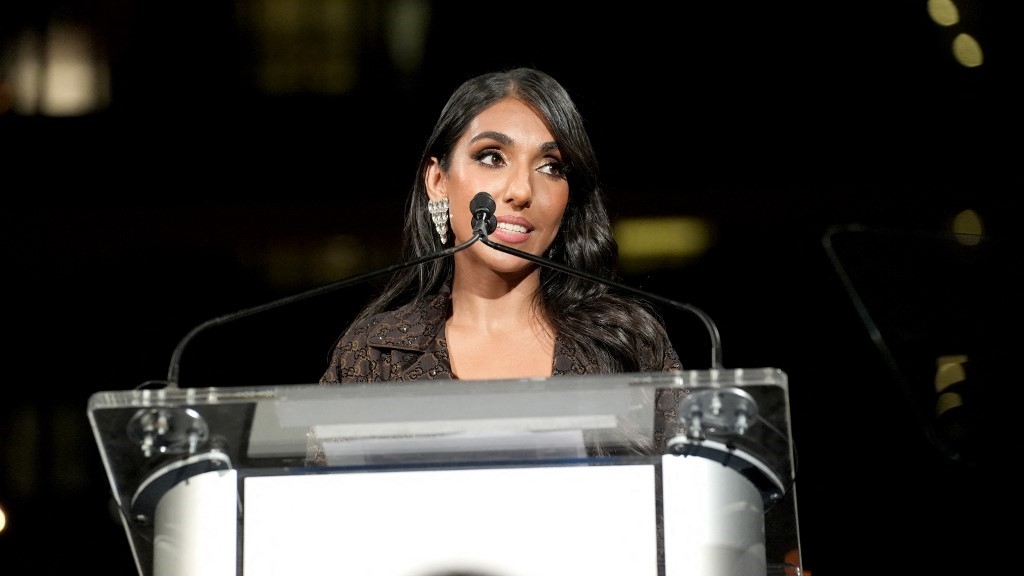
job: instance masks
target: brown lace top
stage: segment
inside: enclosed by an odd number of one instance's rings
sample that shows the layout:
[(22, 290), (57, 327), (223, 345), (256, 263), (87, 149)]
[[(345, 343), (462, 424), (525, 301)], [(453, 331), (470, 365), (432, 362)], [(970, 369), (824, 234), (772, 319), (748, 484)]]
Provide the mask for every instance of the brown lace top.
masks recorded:
[[(446, 287), (435, 295), (420, 303), (410, 303), (391, 311), (383, 312), (351, 326), (334, 345), (328, 367), (320, 380), (320, 384), (384, 381), (407, 381), (425, 379), (453, 379), (444, 327), (451, 302), (450, 288)], [(556, 336), (551, 376), (588, 374), (596, 372), (591, 361), (568, 342)], [(661, 366), (644, 367), (643, 371), (681, 370), (680, 360), (674, 348), (667, 342), (666, 353)]]

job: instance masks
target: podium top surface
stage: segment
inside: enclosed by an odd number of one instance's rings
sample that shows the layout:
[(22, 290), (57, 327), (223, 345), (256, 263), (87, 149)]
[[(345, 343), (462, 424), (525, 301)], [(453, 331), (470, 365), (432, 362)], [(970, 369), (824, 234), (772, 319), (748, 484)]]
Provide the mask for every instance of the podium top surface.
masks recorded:
[(786, 373), (770, 368), (618, 374), (503, 380), (359, 383), (330, 386), (307, 384), (251, 387), (173, 388), (96, 392), (88, 400), (88, 415), (112, 488), (122, 507), (127, 507), (154, 471), (201, 454), (215, 452), (233, 468), (254, 473), (301, 473), (316, 465), (336, 468), (453, 465), (484, 461), (495, 464), (574, 459), (642, 458), (670, 453), (688, 453), (710, 445), (734, 448), (778, 484), (786, 485), (794, 475)]

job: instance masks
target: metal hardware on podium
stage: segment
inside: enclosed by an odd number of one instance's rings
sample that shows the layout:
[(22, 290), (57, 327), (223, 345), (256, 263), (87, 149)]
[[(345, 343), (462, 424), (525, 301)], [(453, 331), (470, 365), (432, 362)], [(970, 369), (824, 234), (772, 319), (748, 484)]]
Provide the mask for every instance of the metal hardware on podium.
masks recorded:
[(153, 408), (139, 410), (128, 423), (126, 432), (129, 438), (138, 444), (144, 456), (149, 459), (157, 454), (175, 455), (194, 454), (209, 441), (209, 426), (199, 413), (190, 408)]
[(137, 447), (146, 460), (150, 471), (137, 487), (131, 501), (129, 510), (132, 520), (141, 525), (149, 525), (152, 521), (159, 501), (173, 486), (207, 472), (231, 469), (231, 460), (227, 454), (212, 447), (209, 425), (195, 409), (180, 407), (155, 407), (136, 411), (126, 425), (126, 435)]
[(745, 435), (758, 416), (758, 403), (747, 391), (737, 387), (722, 387), (692, 391), (680, 401), (678, 410), (679, 418), (684, 433), (670, 439), (666, 445), (671, 453), (684, 456), (696, 456), (717, 462), (740, 473), (759, 490), (766, 506), (782, 499), (786, 492), (786, 482), (757, 456), (737, 445), (737, 439)]
[(679, 408), (680, 418), (689, 438), (695, 440), (703, 440), (707, 432), (719, 434), (733, 434), (744, 435), (752, 419), (758, 415), (757, 403), (750, 394), (737, 387), (699, 390), (690, 394), (683, 399)]

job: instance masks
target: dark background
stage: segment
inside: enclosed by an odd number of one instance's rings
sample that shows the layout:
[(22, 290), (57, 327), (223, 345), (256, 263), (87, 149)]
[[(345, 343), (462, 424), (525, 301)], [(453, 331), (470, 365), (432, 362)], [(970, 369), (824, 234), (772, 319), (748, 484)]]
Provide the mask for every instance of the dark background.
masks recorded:
[[(960, 2), (964, 20), (951, 30), (930, 21), (924, 2), (657, 3), (523, 2), (513, 4), (433, 2), (422, 60), (412, 71), (397, 69), (387, 54), (371, 2), (349, 2), (364, 19), (356, 45), (359, 81), (344, 94), (302, 90), (268, 95), (255, 79), (261, 47), (239, 8), (259, 3), (191, 2), (172, 4), (97, 2), (7, 2), (0, 15), (5, 42), (56, 17), (82, 20), (94, 26), (110, 64), (111, 105), (85, 117), (53, 118), (7, 110), (0, 117), (1, 167), (7, 382), (0, 406), (0, 499), (8, 511), (8, 529), (0, 535), (0, 572), (32, 574), (91, 568), (110, 574), (135, 574), (127, 539), (109, 508), (109, 487), (86, 418), (86, 400), (97, 390), (124, 390), (165, 377), (173, 348), (191, 328), (211, 318), (339, 280), (318, 274), (302, 260), (340, 233), (356, 239), (363, 252), (352, 273), (396, 264), (403, 203), (422, 145), (448, 94), (469, 75), (515, 65), (534, 65), (558, 77), (578, 101), (597, 147), (613, 217), (688, 215), (713, 222), (715, 243), (704, 256), (628, 276), (629, 283), (705, 310), (719, 324), (727, 368), (775, 366), (789, 374), (803, 565), (816, 573), (975, 573), (1013, 558), (1004, 526), (1014, 495), (1006, 470), (1014, 447), (1004, 435), (1017, 407), (1009, 400), (1011, 343), (1016, 341), (1019, 276), (1016, 196), (1020, 194), (1020, 42), (1005, 2)], [(189, 345), (180, 367), (183, 387), (314, 383), (326, 365), (327, 350), (370, 289), (355, 287), (204, 332)], [(900, 320), (902, 306), (918, 305), (931, 320), (965, 304), (962, 291), (945, 300), (917, 281), (916, 265), (935, 273), (934, 244), (916, 239), (949, 232), (956, 213), (976, 210), (992, 243), (976, 283), (951, 264), (948, 271), (988, 305), (951, 339), (919, 336), (894, 319), (879, 337), (902, 342), (895, 364), (873, 340), (822, 243), (830, 228), (854, 224), (887, 231), (884, 242), (855, 264), (871, 278), (872, 302)], [(971, 418), (970, 461), (956, 461), (931, 435), (944, 428), (928, 411), (935, 356), (971, 351), (971, 380), (985, 383), (985, 409)], [(691, 317), (668, 314), (686, 366), (708, 368), (707, 336)], [(985, 65), (967, 70), (953, 60), (949, 44), (957, 31), (975, 35), (985, 51)], [(865, 255), (855, 238), (845, 255)]]

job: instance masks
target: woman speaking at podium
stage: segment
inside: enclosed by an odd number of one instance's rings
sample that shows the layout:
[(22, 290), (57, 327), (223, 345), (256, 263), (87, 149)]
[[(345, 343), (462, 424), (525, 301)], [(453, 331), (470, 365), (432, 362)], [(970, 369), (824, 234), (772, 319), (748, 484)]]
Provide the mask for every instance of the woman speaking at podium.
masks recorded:
[(565, 88), (548, 74), (530, 67), (481, 74), (462, 83), (447, 101), (426, 144), (407, 200), (402, 253), (407, 259), (425, 258), (425, 263), (398, 271), (384, 290), (363, 309), (334, 344), (321, 384), (430, 379), (482, 380), (682, 369), (679, 358), (666, 332), (662, 319), (647, 300), (582, 277), (577, 277), (477, 242), (443, 257), (429, 259), (430, 255), (471, 241), (475, 233), (471, 203), (479, 192), (486, 192), (494, 200), (494, 228), (488, 240), (603, 279), (617, 273), (618, 250), (600, 186), (596, 156), (579, 111)]

